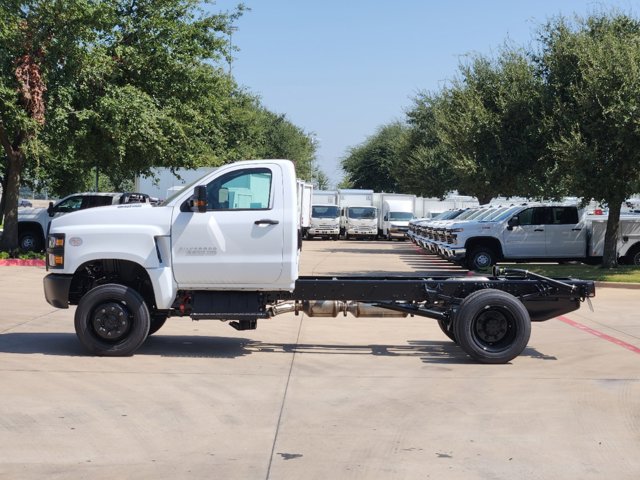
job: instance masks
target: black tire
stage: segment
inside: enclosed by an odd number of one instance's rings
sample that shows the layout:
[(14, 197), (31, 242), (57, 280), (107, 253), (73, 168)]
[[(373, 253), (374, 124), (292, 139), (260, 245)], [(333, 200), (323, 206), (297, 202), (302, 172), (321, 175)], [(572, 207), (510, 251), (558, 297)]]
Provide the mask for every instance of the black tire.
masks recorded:
[(19, 246), (22, 251), (26, 252), (30, 251), (34, 251), (38, 252), (43, 250), (44, 246), (44, 241), (41, 235), (37, 231), (32, 229), (29, 229), (19, 233)]
[(496, 289), (484, 289), (472, 293), (463, 300), (454, 317), (453, 332), (459, 344), (468, 355), (479, 362), (493, 364), (507, 363), (520, 354), (528, 344), (531, 332), (531, 324), (528, 312), (523, 304), (511, 294)]
[(332, 238), (332, 240), (336, 241), (340, 239), (340, 236), (338, 235), (334, 235)]
[(140, 294), (133, 289), (119, 284), (105, 284), (97, 287), (89, 291), (80, 301), (76, 310), (74, 322), (77, 336), (81, 342), (92, 354), (104, 356), (130, 356), (144, 343), (149, 333), (150, 327), (150, 316), (148, 308)]
[(470, 270), (485, 270), (491, 268), (497, 262), (497, 256), (493, 249), (484, 246), (480, 246), (472, 249), (468, 255), (466, 260), (467, 268)]
[(163, 327), (166, 322), (167, 318), (168, 318), (166, 314), (152, 314), (150, 320), (150, 326), (149, 330), (148, 335), (149, 336), (155, 333)]
[(640, 266), (640, 246), (636, 245), (631, 250), (626, 256), (627, 263), (631, 265)]
[(458, 342), (455, 336), (451, 327), (451, 321), (449, 320), (438, 319), (437, 321), (440, 328), (445, 335), (451, 340), (455, 343), (457, 344)]

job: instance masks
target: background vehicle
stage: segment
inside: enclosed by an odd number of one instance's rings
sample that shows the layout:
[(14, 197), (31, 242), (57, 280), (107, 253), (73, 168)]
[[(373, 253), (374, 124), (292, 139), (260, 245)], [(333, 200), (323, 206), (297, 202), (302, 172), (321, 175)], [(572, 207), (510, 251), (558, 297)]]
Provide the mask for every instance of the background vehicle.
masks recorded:
[(340, 232), (345, 239), (354, 238), (364, 238), (375, 239), (378, 234), (378, 211), (374, 204), (374, 194), (373, 190), (358, 189), (338, 189), (339, 206), (341, 210), (340, 228)]
[[(576, 260), (588, 263), (598, 263), (602, 258), (606, 220), (603, 216), (589, 216), (576, 205), (550, 204), (528, 204), (510, 208), (489, 221), (468, 222), (460, 224), (453, 223), (447, 226), (446, 240), (441, 253), (452, 260), (464, 263), (470, 269), (486, 269), (501, 260), (525, 261), (529, 260), (552, 261), (563, 261)], [(640, 216), (625, 215), (620, 217), (620, 236), (618, 242), (618, 255), (622, 261), (633, 262), (640, 261)]]
[(18, 212), (18, 231), (20, 249), (24, 251), (42, 251), (45, 246), (45, 238), (51, 218), (84, 209), (116, 204), (151, 202), (151, 198), (145, 194), (129, 192), (86, 192), (69, 195), (56, 203), (50, 202), (49, 208), (21, 208)]
[(306, 236), (310, 238), (319, 237), (327, 239), (330, 238), (334, 240), (338, 240), (340, 236), (340, 210), (338, 206), (334, 204), (324, 205), (312, 204), (311, 223)]
[(415, 218), (416, 200), (416, 195), (404, 194), (382, 193), (379, 200), (378, 233), (380, 237), (386, 238), (387, 240), (398, 239), (406, 239), (410, 221)]

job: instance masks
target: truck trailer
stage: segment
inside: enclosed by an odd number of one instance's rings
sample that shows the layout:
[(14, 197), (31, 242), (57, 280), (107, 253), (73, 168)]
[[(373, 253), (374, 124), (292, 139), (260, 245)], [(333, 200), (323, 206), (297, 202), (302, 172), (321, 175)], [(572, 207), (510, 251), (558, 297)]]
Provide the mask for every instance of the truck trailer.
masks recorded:
[(258, 322), (283, 313), (306, 313), (310, 318), (351, 314), (360, 317), (391, 317), (418, 316), (436, 320), (442, 331), (475, 360), (484, 363), (506, 363), (518, 356), (526, 348), (531, 332), (531, 322), (543, 321), (578, 309), (583, 301), (596, 295), (593, 281), (547, 278), (524, 271), (495, 269), (490, 276), (298, 276), (299, 246), (295, 168), (288, 160), (256, 160), (226, 164), (160, 205), (140, 204), (118, 205), (73, 213), (53, 219), (47, 240), (47, 274), (43, 281), (46, 301), (58, 309), (76, 305), (74, 324), (77, 337), (91, 355), (125, 356), (134, 354), (150, 335), (158, 331), (169, 318), (186, 316), (194, 320), (222, 320), (239, 330), (255, 330)]

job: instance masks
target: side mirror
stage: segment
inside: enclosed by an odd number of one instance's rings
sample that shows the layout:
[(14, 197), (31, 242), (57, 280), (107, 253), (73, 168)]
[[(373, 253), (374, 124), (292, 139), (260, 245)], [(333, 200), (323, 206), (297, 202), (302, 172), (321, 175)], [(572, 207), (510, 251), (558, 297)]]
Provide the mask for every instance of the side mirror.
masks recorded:
[(207, 208), (207, 189), (206, 185), (199, 185), (194, 188), (194, 193), (193, 198), (191, 201), (191, 206), (194, 211), (200, 213), (206, 212)]
[(53, 202), (49, 202), (48, 209), (47, 207), (47, 212), (50, 217), (53, 217), (55, 212), (53, 208), (54, 206)]
[(384, 221), (388, 221), (388, 215), (385, 215), (383, 219)]
[(518, 216), (515, 216), (509, 219), (507, 224), (508, 226), (508, 230), (512, 230), (513, 228), (514, 227), (520, 225), (519, 218)]

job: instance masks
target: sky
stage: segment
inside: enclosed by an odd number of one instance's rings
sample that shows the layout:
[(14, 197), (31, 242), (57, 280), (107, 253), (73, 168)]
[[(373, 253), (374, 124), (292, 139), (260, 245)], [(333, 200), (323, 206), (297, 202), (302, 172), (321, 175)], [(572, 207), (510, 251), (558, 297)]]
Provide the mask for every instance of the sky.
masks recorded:
[[(238, 84), (260, 97), (262, 104), (274, 113), (286, 115), (288, 119), (316, 139), (318, 165), (329, 178), (331, 189), (344, 177), (339, 164), (351, 148), (362, 144), (382, 126), (395, 121), (403, 121), (418, 92), (436, 92), (457, 75), (459, 63), (469, 54), (494, 55), (505, 42), (524, 47), (535, 44), (536, 33), (546, 21), (559, 15), (570, 17), (613, 9), (639, 16), (640, 0), (581, 1), (575, 0), (393, 0), (243, 0), (249, 9), (235, 24), (236, 30), (229, 39), (236, 50), (230, 68)], [(233, 9), (238, 0), (217, 0), (210, 10), (221, 11)]]

